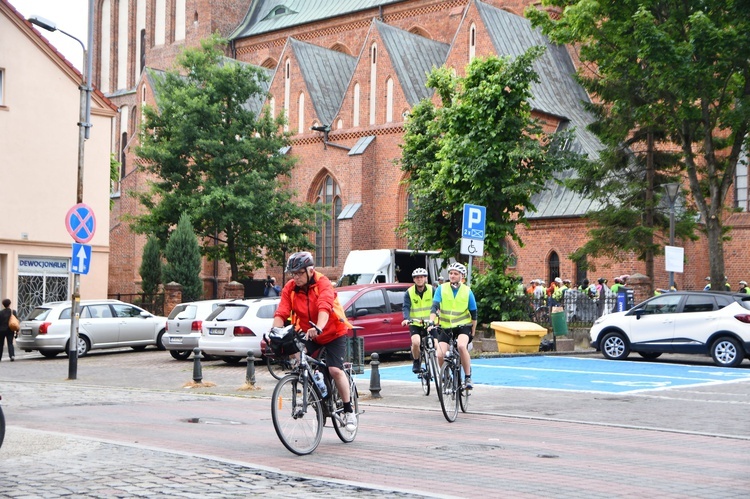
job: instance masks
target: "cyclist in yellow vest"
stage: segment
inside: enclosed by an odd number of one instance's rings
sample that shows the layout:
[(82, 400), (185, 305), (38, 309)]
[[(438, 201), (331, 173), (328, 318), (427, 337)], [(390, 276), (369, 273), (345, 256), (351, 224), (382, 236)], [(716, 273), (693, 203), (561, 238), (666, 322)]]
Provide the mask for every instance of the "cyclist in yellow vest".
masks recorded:
[[(409, 319), (414, 320), (421, 320), (425, 321), (429, 320), (433, 297), (433, 291), (432, 286), (427, 285), (428, 271), (423, 268), (417, 268), (412, 273), (412, 277), (415, 284), (404, 293), (403, 316), (402, 326), (406, 325)], [(425, 330), (424, 328), (413, 324), (409, 326), (411, 338), (411, 350), (413, 362), (413, 372), (416, 374), (421, 372), (420, 359), (420, 347), (421, 337)]]
[(438, 287), (433, 298), (430, 316), (432, 322), (437, 322), (437, 311), (440, 310), (440, 323), (442, 327), (442, 335), (439, 339), (438, 357), (439, 363), (442, 367), (444, 354), (448, 350), (451, 337), (456, 336), (462, 365), (465, 375), (465, 388), (468, 390), (472, 389), (471, 371), (471, 362), (468, 347), (475, 333), (477, 322), (477, 308), (474, 294), (468, 286), (461, 282), (466, 274), (466, 267), (456, 261), (448, 267), (449, 282)]

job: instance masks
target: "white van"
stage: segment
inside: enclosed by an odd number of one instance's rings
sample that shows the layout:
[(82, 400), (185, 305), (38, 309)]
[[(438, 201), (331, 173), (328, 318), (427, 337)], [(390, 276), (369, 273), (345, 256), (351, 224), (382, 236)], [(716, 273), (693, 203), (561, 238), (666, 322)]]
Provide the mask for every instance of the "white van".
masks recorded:
[(440, 253), (436, 251), (417, 251), (405, 249), (376, 249), (374, 250), (354, 250), (349, 253), (344, 264), (342, 275), (338, 281), (338, 286), (345, 286), (361, 284), (402, 282), (408, 283), (413, 281), (411, 275), (414, 269), (422, 267), (428, 270), (428, 283), (434, 283), (441, 272), (442, 259), (436, 256)]

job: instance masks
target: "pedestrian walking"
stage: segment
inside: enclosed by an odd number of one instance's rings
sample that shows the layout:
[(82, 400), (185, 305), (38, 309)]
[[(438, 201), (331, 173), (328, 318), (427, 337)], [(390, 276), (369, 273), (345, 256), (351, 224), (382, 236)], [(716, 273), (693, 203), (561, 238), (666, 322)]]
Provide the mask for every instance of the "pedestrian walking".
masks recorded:
[(3, 308), (0, 312), (0, 362), (2, 359), (3, 351), (5, 342), (7, 342), (8, 348), (8, 355), (12, 363), (15, 358), (14, 345), (13, 343), (16, 332), (11, 328), (9, 324), (11, 317), (14, 317), (17, 321), (18, 319), (16, 311), (10, 308), (11, 300), (6, 298), (2, 302)]

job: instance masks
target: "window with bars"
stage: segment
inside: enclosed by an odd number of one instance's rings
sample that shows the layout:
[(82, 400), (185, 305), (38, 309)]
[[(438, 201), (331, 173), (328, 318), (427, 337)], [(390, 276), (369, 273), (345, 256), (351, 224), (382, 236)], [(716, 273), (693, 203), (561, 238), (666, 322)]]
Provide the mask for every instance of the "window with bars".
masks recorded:
[(328, 267), (337, 265), (337, 252), (339, 244), (338, 235), (338, 217), (342, 210), (342, 202), (339, 187), (330, 175), (326, 175), (320, 185), (315, 203), (325, 205), (329, 217), (324, 217), (319, 215), (316, 220), (317, 230), (315, 238), (316, 251), (315, 252), (316, 266), (323, 266)]
[(549, 282), (552, 282), (556, 277), (560, 277), (560, 262), (559, 257), (557, 253), (553, 251), (550, 255), (548, 259), (548, 274)]

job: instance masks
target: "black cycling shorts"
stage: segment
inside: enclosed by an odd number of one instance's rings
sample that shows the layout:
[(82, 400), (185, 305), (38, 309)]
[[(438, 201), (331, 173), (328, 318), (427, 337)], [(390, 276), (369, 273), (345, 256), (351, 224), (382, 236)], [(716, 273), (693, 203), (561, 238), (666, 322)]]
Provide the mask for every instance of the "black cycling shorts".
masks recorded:
[(314, 353), (323, 347), (325, 347), (325, 362), (328, 367), (336, 367), (343, 370), (344, 359), (346, 354), (346, 346), (347, 336), (343, 335), (322, 346), (313, 340), (305, 340), (305, 347), (309, 355), (314, 356)]
[(466, 334), (469, 338), (469, 343), (473, 342), (472, 327), (471, 323), (465, 325), (457, 326), (453, 328), (443, 328), (439, 337), (438, 336), (438, 341), (442, 343), (450, 343), (453, 335), (457, 336), (461, 334)]

